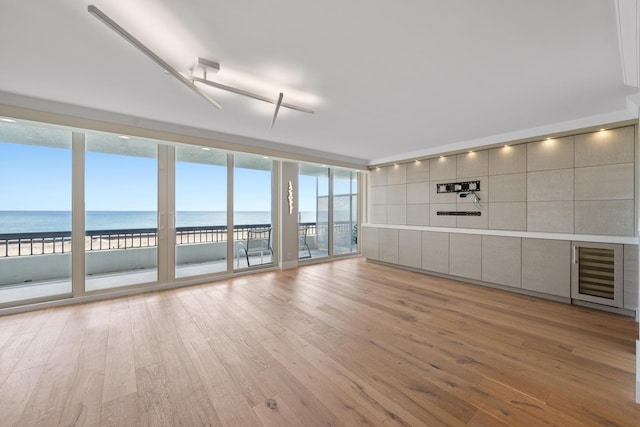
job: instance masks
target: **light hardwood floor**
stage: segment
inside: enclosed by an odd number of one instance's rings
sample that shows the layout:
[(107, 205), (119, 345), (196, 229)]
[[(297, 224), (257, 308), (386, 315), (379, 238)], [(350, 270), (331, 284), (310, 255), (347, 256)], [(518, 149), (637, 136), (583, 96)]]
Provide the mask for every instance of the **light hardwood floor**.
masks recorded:
[(640, 405), (633, 404), (636, 325), (631, 318), (399, 270), (354, 258), (287, 271), (262, 273), (215, 283), (101, 302), (0, 317), (0, 426), (144, 425), (155, 426), (281, 426), (324, 425), (433, 426), (446, 425), (499, 426), (575, 425), (640, 426)]

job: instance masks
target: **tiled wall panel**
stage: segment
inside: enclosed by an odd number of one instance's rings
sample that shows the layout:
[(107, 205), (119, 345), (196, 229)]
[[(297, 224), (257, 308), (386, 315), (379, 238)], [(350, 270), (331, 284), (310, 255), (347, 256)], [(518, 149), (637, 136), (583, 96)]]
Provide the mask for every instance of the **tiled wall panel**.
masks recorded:
[[(633, 209), (635, 190), (635, 127), (623, 128), (514, 145), (417, 161), (377, 168), (371, 171), (370, 188), (370, 222), (378, 224), (415, 225), (503, 230), (634, 236), (633, 222), (636, 214)], [(473, 197), (460, 198), (458, 193), (437, 193), (437, 184), (469, 181), (480, 180), (480, 208), (473, 205)], [(465, 211), (480, 212), (480, 216), (449, 216), (437, 215), (437, 211)]]

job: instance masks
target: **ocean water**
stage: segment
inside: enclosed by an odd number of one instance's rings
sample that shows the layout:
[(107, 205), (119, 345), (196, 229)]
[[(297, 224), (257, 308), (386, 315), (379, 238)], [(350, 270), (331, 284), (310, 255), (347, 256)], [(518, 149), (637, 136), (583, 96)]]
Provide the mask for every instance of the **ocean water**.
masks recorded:
[[(45, 232), (56, 231), (71, 231), (71, 212), (67, 211), (0, 211), (0, 234), (13, 233)], [(157, 213), (146, 211), (87, 211), (86, 216), (86, 230), (95, 230), (128, 229), (141, 228), (155, 228), (157, 224)], [(226, 212), (213, 212), (178, 211), (176, 215), (176, 227), (226, 225)], [(259, 211), (250, 212), (236, 212), (234, 217), (235, 223), (240, 225), (253, 224), (271, 224), (271, 216), (269, 212)], [(315, 222), (315, 212), (301, 212), (301, 222)]]

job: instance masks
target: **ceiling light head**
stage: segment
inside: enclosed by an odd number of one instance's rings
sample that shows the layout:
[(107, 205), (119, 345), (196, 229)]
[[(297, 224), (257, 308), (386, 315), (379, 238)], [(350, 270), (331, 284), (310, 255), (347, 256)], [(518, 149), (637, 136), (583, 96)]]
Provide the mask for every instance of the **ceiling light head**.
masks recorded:
[(0, 121), (8, 123), (16, 123), (16, 120), (8, 118), (0, 118)]
[(211, 149), (207, 147), (202, 147), (202, 150), (206, 151), (210, 151)]
[(204, 79), (207, 79), (208, 72), (217, 73), (220, 71), (220, 65), (219, 63), (205, 58), (199, 57), (198, 60), (196, 67), (198, 66), (202, 68), (203, 69), (203, 73)]
[(598, 131), (603, 132), (607, 129), (603, 128), (602, 128)]
[(202, 66), (205, 70), (206, 71), (219, 72), (220, 70), (220, 64), (217, 62), (213, 61), (200, 57), (198, 59), (198, 65)]

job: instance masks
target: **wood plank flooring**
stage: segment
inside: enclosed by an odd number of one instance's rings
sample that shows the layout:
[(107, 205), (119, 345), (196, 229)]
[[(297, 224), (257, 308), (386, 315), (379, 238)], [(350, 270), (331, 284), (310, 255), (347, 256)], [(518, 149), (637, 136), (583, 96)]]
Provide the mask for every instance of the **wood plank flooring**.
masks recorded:
[(355, 258), (286, 271), (261, 273), (215, 283), (100, 302), (0, 317), (0, 426), (294, 426), (547, 426), (640, 426), (640, 405), (634, 404), (636, 323), (631, 318), (399, 270)]

